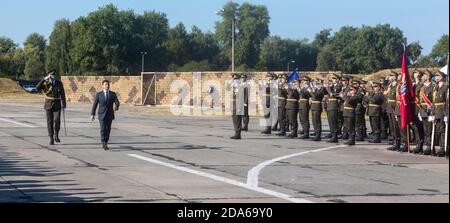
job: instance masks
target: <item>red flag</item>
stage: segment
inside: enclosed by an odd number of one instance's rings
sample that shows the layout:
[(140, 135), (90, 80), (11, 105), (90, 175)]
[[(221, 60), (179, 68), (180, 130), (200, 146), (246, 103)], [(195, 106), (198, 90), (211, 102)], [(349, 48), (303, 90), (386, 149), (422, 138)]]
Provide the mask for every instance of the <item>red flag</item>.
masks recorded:
[(402, 75), (400, 85), (400, 91), (401, 95), (400, 100), (400, 105), (401, 123), (402, 129), (404, 129), (411, 123), (413, 118), (412, 103), (415, 97), (415, 94), (412, 86), (412, 82), (410, 76), (407, 63), (407, 55), (406, 46), (403, 54), (402, 65)]

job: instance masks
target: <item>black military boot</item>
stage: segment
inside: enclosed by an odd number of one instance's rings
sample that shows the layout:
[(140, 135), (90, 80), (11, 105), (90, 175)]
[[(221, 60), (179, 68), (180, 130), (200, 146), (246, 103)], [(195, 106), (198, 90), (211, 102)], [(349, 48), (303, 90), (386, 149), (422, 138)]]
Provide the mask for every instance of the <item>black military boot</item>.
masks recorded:
[(415, 154), (422, 154), (423, 152), (423, 143), (418, 143), (416, 146), (416, 147), (412, 152)]
[(241, 138), (241, 132), (240, 131), (236, 131), (234, 136), (230, 137), (230, 139), (240, 140)]
[(307, 132), (306, 130), (302, 132), (305, 133), (300, 137), (298, 138), (303, 139), (310, 139), (309, 130)]
[(394, 140), (394, 142), (393, 146), (389, 147), (388, 150), (393, 151), (397, 151), (400, 147), (400, 141), (398, 140)]
[(382, 140), (387, 140), (388, 138), (386, 133), (384, 132), (382, 132), (380, 138)]
[(403, 141), (401, 144), (400, 148), (398, 150), (398, 152), (404, 153), (402, 152), (408, 152), (408, 148), (406, 144), (407, 143)]
[(331, 143), (338, 143), (339, 142), (338, 139), (337, 134), (332, 134), (331, 139), (326, 142)]
[(287, 138), (292, 138), (290, 139), (294, 138), (297, 138), (298, 137), (298, 133), (294, 131), (288, 135)]
[(271, 133), (271, 127), (269, 126), (265, 129), (267, 130), (262, 131), (261, 134), (263, 134), (270, 135)]
[(425, 150), (423, 151), (423, 155), (431, 155), (432, 154), (432, 150), (430, 145), (427, 145)]
[(445, 154), (445, 150), (442, 146), (436, 154), (437, 157), (445, 157), (446, 153)]
[(52, 136), (50, 136), (50, 140), (49, 144), (52, 145), (56, 144), (54, 142), (54, 137)]
[(244, 126), (242, 129), (242, 131), (248, 131), (248, 126)]
[(355, 145), (355, 136), (353, 135), (351, 135), (346, 143), (347, 145), (351, 146)]
[(304, 133), (304, 131), (302, 130), (298, 132), (298, 134), (303, 135)]
[(280, 136), (286, 136), (286, 132), (284, 131), (282, 131), (277, 134), (275, 135)]
[(348, 133), (343, 133), (342, 135), (342, 139), (346, 140), (350, 138), (349, 137)]
[(333, 136), (333, 134), (331, 133), (325, 136), (326, 139), (331, 139)]
[(374, 133), (374, 137), (376, 137), (368, 142), (370, 143), (381, 143), (381, 137), (379, 133)]
[(316, 131), (315, 136), (312, 140), (312, 141), (317, 142), (321, 141), (321, 133), (317, 132)]
[(363, 133), (359, 132), (360, 133), (357, 133), (356, 141), (361, 142), (365, 141), (364, 140), (364, 136)]
[(61, 142), (57, 133), (54, 138), (54, 139), (56, 143), (60, 143)]

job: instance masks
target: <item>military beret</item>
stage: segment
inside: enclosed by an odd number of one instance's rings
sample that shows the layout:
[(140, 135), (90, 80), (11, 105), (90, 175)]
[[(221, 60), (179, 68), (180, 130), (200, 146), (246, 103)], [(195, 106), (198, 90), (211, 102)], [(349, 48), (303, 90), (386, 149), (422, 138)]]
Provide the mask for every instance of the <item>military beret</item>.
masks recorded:
[(239, 76), (241, 76), (241, 78), (247, 78), (249, 76), (245, 73), (243, 73)]
[(323, 83), (325, 81), (323, 79), (318, 77), (318, 78), (315, 79), (315, 81), (319, 83)]
[(240, 75), (236, 73), (233, 73), (232, 76), (233, 79), (239, 79), (240, 77)]

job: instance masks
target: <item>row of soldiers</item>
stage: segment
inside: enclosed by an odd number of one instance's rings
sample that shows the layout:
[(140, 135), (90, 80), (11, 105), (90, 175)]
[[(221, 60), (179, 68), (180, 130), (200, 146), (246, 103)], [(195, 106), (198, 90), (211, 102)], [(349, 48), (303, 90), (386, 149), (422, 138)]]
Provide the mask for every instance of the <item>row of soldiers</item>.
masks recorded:
[[(414, 105), (412, 110), (414, 117), (410, 127), (412, 137), (407, 141), (407, 129), (401, 129), (400, 99), (401, 95), (401, 87), (399, 83), (401, 75), (392, 70), (387, 77), (380, 78), (379, 82), (368, 82), (349, 75), (340, 75), (332, 74), (330, 80), (324, 80), (320, 78), (313, 79), (307, 76), (289, 81), (289, 74), (276, 75), (271, 73), (266, 75), (266, 89), (264, 101), (266, 109), (276, 104), (278, 116), (274, 122), (267, 121), (266, 129), (261, 133), (270, 135), (274, 131), (279, 131), (278, 136), (286, 136), (290, 138), (310, 139), (310, 114), (313, 130), (312, 141), (322, 141), (322, 112), (326, 112), (330, 130), (330, 134), (326, 136), (329, 143), (338, 143), (340, 139), (347, 140), (346, 145), (355, 145), (355, 141), (364, 141), (368, 138), (366, 123), (366, 116), (368, 116), (373, 138), (369, 139), (369, 143), (380, 143), (390, 137), (392, 144), (389, 150), (408, 152), (409, 148), (409, 142), (413, 141), (417, 144), (412, 152), (418, 154), (442, 156), (449, 155), (445, 148), (445, 131), (447, 127), (449, 87), (446, 81), (445, 74), (439, 71), (435, 74), (429, 70), (425, 72), (418, 70), (413, 70), (413, 86), (415, 93)], [(245, 130), (248, 126), (248, 108), (245, 106), (245, 112), (238, 116), (238, 109), (233, 109), (233, 122), (235, 126), (236, 133), (233, 139), (241, 139), (242, 120), (245, 116)], [(278, 93), (275, 99), (279, 103), (274, 103), (272, 91), (275, 87)], [(246, 77), (234, 74), (233, 78), (245, 81)], [(248, 106), (248, 91), (244, 97), (245, 105)], [(270, 112), (265, 111), (265, 119), (270, 120)], [(431, 144), (441, 146), (437, 152)], [(234, 94), (234, 101), (237, 101), (237, 94)], [(436, 75), (435, 82), (431, 80)], [(239, 89), (235, 86), (235, 93)], [(302, 127), (300, 131), (298, 121)]]

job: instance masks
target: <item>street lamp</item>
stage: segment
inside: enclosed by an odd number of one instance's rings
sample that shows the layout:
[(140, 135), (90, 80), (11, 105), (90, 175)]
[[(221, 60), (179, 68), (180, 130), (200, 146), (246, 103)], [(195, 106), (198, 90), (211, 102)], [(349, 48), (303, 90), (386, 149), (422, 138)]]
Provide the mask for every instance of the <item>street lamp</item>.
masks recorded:
[(291, 60), (293, 61), (288, 62), (287, 68), (288, 74), (290, 71), (290, 65), (291, 63), (295, 63), (295, 61)]
[[(232, 72), (236, 71), (235, 70), (235, 18), (233, 13), (232, 20), (232, 52)], [(222, 9), (221, 10), (217, 12), (218, 11), (214, 12), (218, 15), (225, 16), (225, 11), (226, 10)]]
[(146, 52), (141, 52), (142, 60), (142, 64), (141, 62), (142, 66), (142, 72), (144, 72), (144, 63), (145, 55), (149, 54)]

